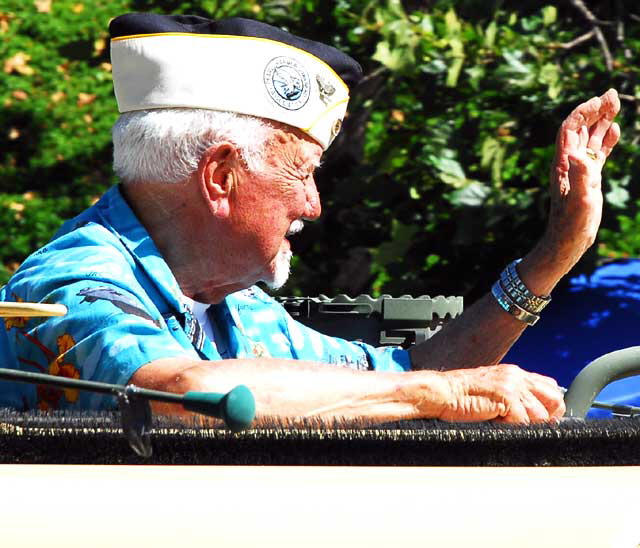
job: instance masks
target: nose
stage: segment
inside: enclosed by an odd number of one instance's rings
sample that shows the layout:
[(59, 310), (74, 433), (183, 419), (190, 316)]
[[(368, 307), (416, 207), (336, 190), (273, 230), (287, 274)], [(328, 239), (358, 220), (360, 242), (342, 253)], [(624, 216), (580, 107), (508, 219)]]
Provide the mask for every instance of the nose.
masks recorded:
[(305, 210), (303, 216), (304, 220), (315, 220), (319, 218), (321, 214), (321, 206), (320, 197), (313, 177), (309, 177), (309, 178), (305, 185), (306, 201)]

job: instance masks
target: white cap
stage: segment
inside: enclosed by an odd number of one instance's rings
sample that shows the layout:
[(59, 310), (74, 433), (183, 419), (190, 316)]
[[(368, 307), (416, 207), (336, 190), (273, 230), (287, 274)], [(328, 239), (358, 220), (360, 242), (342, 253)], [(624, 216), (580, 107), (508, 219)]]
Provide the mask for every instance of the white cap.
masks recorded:
[(326, 149), (340, 130), (349, 98), (349, 87), (327, 63), (307, 51), (275, 40), (251, 36), (165, 32), (114, 37), (111, 41), (111, 56), (115, 94), (120, 112), (165, 108), (199, 108), (235, 112), (273, 120), (301, 129)]

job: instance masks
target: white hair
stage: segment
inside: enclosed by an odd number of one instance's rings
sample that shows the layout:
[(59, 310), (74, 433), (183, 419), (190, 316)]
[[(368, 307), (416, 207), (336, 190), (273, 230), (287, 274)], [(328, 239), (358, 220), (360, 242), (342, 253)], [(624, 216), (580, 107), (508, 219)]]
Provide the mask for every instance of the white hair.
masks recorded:
[(247, 115), (203, 109), (172, 108), (136, 111), (121, 114), (112, 129), (114, 150), (113, 155), (113, 166), (115, 172), (123, 182), (151, 181), (156, 182), (175, 183), (184, 181), (196, 170), (203, 153), (213, 145), (227, 141), (237, 146), (242, 159), (250, 171), (262, 171), (265, 145), (274, 126), (267, 120)]

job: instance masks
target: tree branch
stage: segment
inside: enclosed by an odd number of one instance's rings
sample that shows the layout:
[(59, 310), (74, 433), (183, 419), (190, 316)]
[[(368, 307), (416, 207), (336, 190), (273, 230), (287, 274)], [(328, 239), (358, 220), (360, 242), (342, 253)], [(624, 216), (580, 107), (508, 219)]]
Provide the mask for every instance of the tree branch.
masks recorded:
[(579, 10), (583, 14), (585, 18), (595, 26), (609, 26), (613, 24), (612, 22), (598, 19), (593, 13), (586, 5), (583, 0), (569, 0), (571, 4)]
[(613, 69), (613, 58), (610, 50), (600, 26), (604, 24), (609, 25), (610, 23), (598, 20), (595, 16), (584, 3), (583, 0), (569, 0), (571, 5), (573, 5), (591, 24), (593, 28), (592, 29), (599, 44), (604, 58), (607, 70), (612, 71)]
[(607, 70), (612, 71), (613, 69), (613, 58), (609, 49), (608, 45), (600, 28), (596, 26), (595, 31), (596, 37), (600, 45), (607, 69)]
[(570, 49), (579, 45), (591, 39), (595, 35), (595, 31), (592, 30), (568, 42), (558, 44), (558, 47), (565, 49)]
[(385, 66), (378, 67), (370, 73), (363, 76), (358, 85), (363, 87), (383, 74), (388, 70)]

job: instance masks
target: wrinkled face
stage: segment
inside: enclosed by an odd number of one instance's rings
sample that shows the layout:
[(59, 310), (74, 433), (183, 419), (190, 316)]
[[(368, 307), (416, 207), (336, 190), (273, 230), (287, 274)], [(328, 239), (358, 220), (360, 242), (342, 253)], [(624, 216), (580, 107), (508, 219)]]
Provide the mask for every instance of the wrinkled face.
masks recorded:
[(286, 236), (302, 229), (302, 219), (316, 220), (321, 212), (320, 200), (313, 176), (314, 169), (319, 165), (323, 147), (299, 132), (278, 129), (267, 146), (264, 169), (258, 174), (244, 170), (234, 190), (232, 201), (232, 222), (243, 251), (247, 254), (248, 275), (255, 276), (255, 281), (262, 281), (275, 288), (282, 286), (288, 277), (291, 256), (290, 245)]

